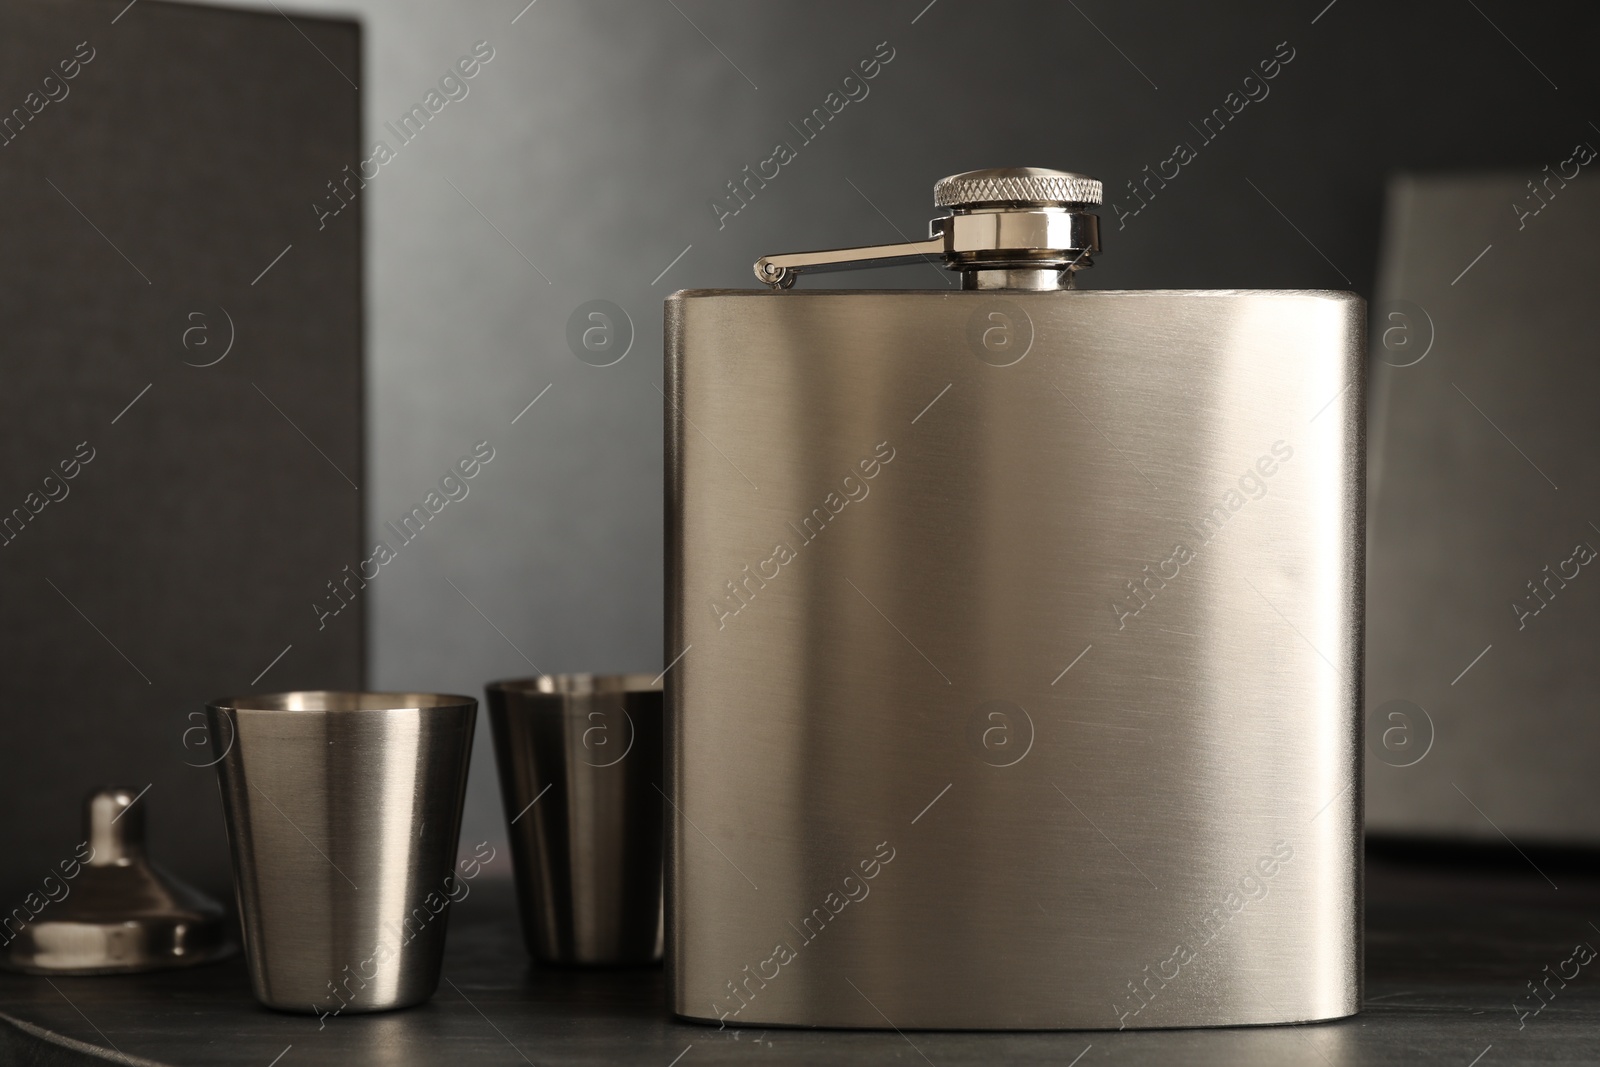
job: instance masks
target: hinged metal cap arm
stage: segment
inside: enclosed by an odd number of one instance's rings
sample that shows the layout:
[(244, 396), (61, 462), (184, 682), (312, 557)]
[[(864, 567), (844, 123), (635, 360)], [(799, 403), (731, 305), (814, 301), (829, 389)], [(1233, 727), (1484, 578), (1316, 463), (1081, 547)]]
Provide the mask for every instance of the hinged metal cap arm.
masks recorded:
[(1099, 252), (1098, 216), (1091, 210), (1102, 202), (1101, 182), (1083, 175), (1039, 168), (998, 168), (961, 173), (939, 180), (934, 189), (935, 206), (951, 208), (951, 215), (930, 221), (930, 238), (924, 241), (764, 256), (755, 265), (756, 278), (775, 289), (792, 287), (798, 273), (868, 268), (926, 260), (962, 272), (963, 288), (1071, 288), (1076, 271), (1092, 265), (1092, 255)]

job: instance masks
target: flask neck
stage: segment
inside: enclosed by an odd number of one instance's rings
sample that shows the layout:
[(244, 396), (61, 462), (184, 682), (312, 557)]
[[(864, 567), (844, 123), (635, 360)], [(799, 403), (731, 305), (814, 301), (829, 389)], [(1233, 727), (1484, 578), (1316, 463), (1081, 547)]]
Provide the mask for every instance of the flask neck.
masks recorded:
[(962, 289), (967, 290), (1023, 290), (1036, 291), (1069, 290), (1075, 288), (1076, 269), (1011, 268), (1007, 269), (985, 269), (965, 270), (961, 272)]

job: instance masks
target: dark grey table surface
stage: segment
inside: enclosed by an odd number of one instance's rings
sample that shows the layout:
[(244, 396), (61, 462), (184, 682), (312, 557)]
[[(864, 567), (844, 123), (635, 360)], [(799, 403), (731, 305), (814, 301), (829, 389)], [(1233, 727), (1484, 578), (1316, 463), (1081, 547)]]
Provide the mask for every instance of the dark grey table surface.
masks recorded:
[(283, 1067), (330, 1064), (432, 1065), (613, 1064), (690, 1067), (712, 1064), (1078, 1064), (1429, 1064), (1494, 1067), (1512, 1063), (1589, 1064), (1600, 1062), (1600, 961), (1579, 969), (1538, 1013), (1520, 1019), (1515, 1005), (1532, 1006), (1528, 985), (1567, 962), (1578, 942), (1600, 945), (1600, 872), (1544, 867), (1550, 881), (1529, 866), (1476, 870), (1371, 860), (1368, 868), (1366, 997), (1363, 1013), (1348, 1020), (1307, 1026), (1149, 1032), (985, 1033), (718, 1029), (674, 1020), (667, 1012), (662, 970), (570, 971), (533, 967), (522, 948), (509, 883), (481, 882), (453, 917), (442, 985), (430, 1003), (407, 1011), (327, 1020), (269, 1012), (254, 1003), (242, 957), (190, 970), (132, 977), (42, 978), (0, 973), (0, 1064), (60, 1065), (115, 1062)]

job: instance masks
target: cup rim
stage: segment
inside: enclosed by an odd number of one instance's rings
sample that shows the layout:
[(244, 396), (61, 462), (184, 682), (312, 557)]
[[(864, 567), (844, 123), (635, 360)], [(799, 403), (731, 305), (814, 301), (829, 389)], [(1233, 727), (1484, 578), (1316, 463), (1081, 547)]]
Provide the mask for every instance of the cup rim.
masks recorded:
[(215, 698), (207, 703), (207, 707), (220, 711), (295, 715), (316, 714), (368, 714), (392, 711), (424, 711), (465, 709), (476, 710), (477, 701), (474, 697), (452, 694), (403, 691), (325, 690), (284, 691)]
[(485, 684), (486, 692), (540, 699), (560, 700), (564, 698), (662, 693), (661, 675), (653, 676), (643, 672), (615, 674), (602, 674), (579, 672), (497, 680)]

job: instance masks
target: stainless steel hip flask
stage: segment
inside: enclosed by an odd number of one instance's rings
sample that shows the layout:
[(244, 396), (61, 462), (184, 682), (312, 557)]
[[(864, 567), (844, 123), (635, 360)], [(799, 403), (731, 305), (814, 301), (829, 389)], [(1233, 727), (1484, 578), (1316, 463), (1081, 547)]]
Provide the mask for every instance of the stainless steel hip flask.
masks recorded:
[[(1360, 1001), (1364, 303), (1353, 294), (1316, 291), (1083, 291), (1072, 280), (1098, 250), (1099, 183), (1079, 175), (1028, 168), (973, 172), (940, 181), (929, 241), (762, 258), (756, 274), (774, 290), (681, 291), (667, 300), (668, 861), (667, 954), (673, 1010), (681, 1016), (743, 1025), (1004, 1029), (1163, 1027), (1282, 1023), (1352, 1015)], [(960, 289), (923, 291), (789, 290), (800, 272), (925, 259), (960, 273)]]

